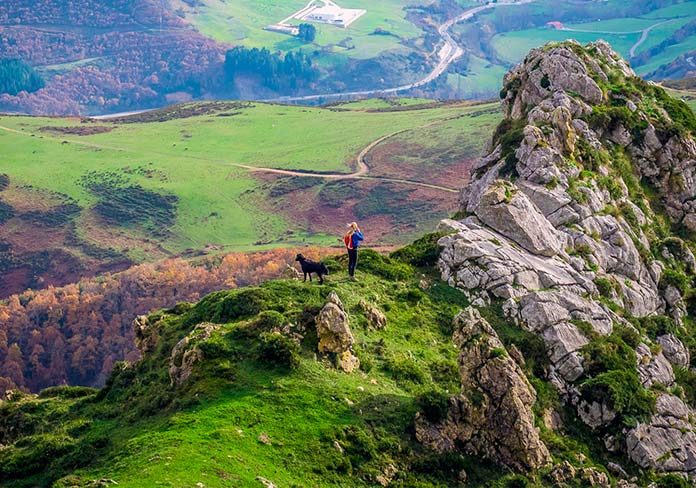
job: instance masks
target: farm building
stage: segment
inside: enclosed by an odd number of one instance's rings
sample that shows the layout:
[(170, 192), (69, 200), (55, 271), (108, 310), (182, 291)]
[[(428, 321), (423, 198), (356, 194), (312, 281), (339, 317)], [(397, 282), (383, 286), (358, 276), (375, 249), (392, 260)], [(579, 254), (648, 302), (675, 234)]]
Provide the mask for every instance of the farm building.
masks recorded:
[(342, 27), (346, 27), (366, 12), (364, 10), (352, 9), (344, 9), (334, 4), (327, 4), (313, 9), (303, 18), (307, 20), (335, 25)]

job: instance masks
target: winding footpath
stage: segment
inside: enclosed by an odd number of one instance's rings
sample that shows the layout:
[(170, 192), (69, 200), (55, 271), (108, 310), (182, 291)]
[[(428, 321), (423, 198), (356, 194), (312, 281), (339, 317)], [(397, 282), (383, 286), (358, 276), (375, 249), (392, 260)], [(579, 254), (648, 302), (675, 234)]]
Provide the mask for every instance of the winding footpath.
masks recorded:
[[(369, 167), (365, 159), (370, 151), (378, 145), (388, 139), (405, 132), (412, 130), (425, 128), (465, 116), (465, 113), (441, 119), (419, 126), (402, 129), (387, 134), (373, 141), (362, 149), (356, 157), (356, 170), (351, 173), (320, 173), (308, 171), (277, 169), (279, 168), (258, 167), (198, 156), (177, 156), (188, 159), (219, 163), (245, 170), (251, 173), (268, 173), (289, 176), (306, 177), (330, 180), (355, 179), (373, 180), (396, 183), (454, 193), (459, 193), (458, 189), (443, 186), (420, 181), (384, 176), (369, 176)], [(72, 138), (68, 139), (60, 136), (60, 141), (93, 149), (108, 150), (132, 153), (138, 152), (123, 147), (97, 144)], [(0, 131), (31, 137), (40, 135), (35, 133), (31, 133), (0, 125)], [(150, 154), (161, 156), (170, 156), (172, 154), (158, 151), (149, 151)]]
[[(296, 102), (316, 100), (320, 99), (325, 100), (348, 97), (362, 96), (385, 95), (405, 91), (425, 85), (433, 81), (443, 74), (455, 60), (462, 56), (464, 51), (451, 36), (450, 29), (460, 22), (470, 19), (480, 12), (498, 7), (527, 4), (536, 0), (520, 0), (502, 3), (489, 3), (469, 9), (448, 20), (438, 27), (438, 33), (444, 43), (438, 52), (438, 63), (425, 77), (415, 82), (389, 88), (346, 92), (341, 92), (293, 97), (282, 97), (259, 101), (263, 102)], [(410, 130), (423, 128), (463, 116), (459, 115), (428, 123), (422, 126), (398, 130), (376, 139), (360, 151), (356, 158), (356, 170), (352, 173), (320, 173), (253, 166), (200, 157), (186, 156), (188, 158), (222, 163), (251, 172), (262, 172), (281, 175), (327, 179), (366, 179), (397, 183), (453, 193), (459, 193), (457, 189), (419, 181), (383, 176), (369, 176), (369, 167), (365, 161), (369, 152), (378, 145), (388, 139)], [(134, 152), (126, 148), (101, 145), (73, 139), (61, 139), (68, 142), (90, 148)], [(0, 125), (2, 131), (30, 136), (35, 135)], [(93, 118), (106, 120), (119, 114), (93, 117)], [(169, 154), (152, 151), (153, 154), (168, 156)], [(130, 113), (140, 113), (140, 111)]]

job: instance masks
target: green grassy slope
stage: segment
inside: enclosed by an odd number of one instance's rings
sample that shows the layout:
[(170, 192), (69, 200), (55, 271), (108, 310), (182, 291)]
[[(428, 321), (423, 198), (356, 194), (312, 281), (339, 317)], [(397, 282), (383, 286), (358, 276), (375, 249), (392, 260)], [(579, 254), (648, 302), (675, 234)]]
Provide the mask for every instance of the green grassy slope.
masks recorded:
[[(431, 268), (416, 268), (407, 262), (431, 265), (436, 255), (432, 236), (390, 258), (363, 250), (357, 282), (349, 282), (343, 270), (345, 259), (328, 261), (333, 273), (325, 286), (291, 281), (272, 281), (260, 287), (212, 294), (193, 306), (181, 305), (172, 310), (149, 315), (159, 337), (154, 350), (133, 366), (118, 366), (102, 391), (60, 387), (44, 391), (39, 397), (20, 397), (0, 405), (0, 440), (8, 446), (0, 451), (0, 477), (5, 487), (52, 486), (87, 486), (91, 480), (110, 479), (125, 487), (259, 486), (258, 475), (284, 487), (318, 486), (372, 486), (390, 464), (398, 468), (393, 485), (424, 488), (458, 486), (459, 472), (465, 469), (471, 486), (527, 486), (526, 480), (460, 454), (439, 455), (420, 446), (412, 435), (414, 413), (427, 406), (434, 416), (444, 396), (458, 390), (457, 351), (451, 340), (451, 319), (467, 303), (462, 294), (436, 279)], [(309, 325), (299, 348), (281, 340), (269, 352), (267, 331), (274, 325), (288, 324), (295, 331), (320, 309), (330, 291), (336, 291), (347, 309), (362, 369), (349, 375), (336, 370), (330, 358), (316, 357), (316, 335)], [(168, 372), (170, 351), (197, 323), (208, 320), (222, 325), (208, 340), (196, 342), (205, 355), (188, 380), (178, 387), (171, 387)], [(593, 451), (581, 433), (568, 426), (570, 439), (543, 432), (557, 459), (565, 459), (593, 466)], [(498, 320), (492, 322), (505, 338), (521, 347), (527, 359), (527, 371), (539, 392), (538, 408), (557, 401), (533, 375), (537, 356), (527, 334)], [(387, 324), (383, 330), (370, 329), (359, 302), (365, 300), (386, 312)], [(536, 474), (529, 481), (541, 486)]]
[[(67, 195), (84, 209), (76, 218), (78, 233), (87, 240), (106, 241), (136, 261), (148, 259), (148, 251), (138, 243), (145, 239), (157, 241), (157, 245), (171, 253), (178, 253), (188, 248), (199, 249), (211, 243), (226, 249), (242, 250), (265, 246), (309, 242), (323, 244), (333, 241), (320, 233), (310, 233), (306, 227), (262, 206), (271, 198), (266, 190), (258, 191), (263, 178), (274, 177), (252, 172), (237, 165), (319, 172), (349, 173), (355, 170), (357, 154), (372, 141), (395, 132), (447, 121), (454, 117), (478, 113), (483, 106), (425, 104), (417, 99), (400, 102), (367, 101), (334, 108), (311, 108), (262, 104), (226, 106), (201, 115), (181, 118), (168, 112), (142, 115), (143, 123), (87, 122), (75, 119), (0, 116), (0, 144), (4, 149), (0, 173), (6, 173), (14, 184)], [(102, 226), (89, 209), (99, 202), (99, 193), (89, 189), (85, 181), (102, 181), (111, 174), (126, 179), (125, 185), (138, 185), (149, 191), (177, 197), (175, 220), (163, 235), (154, 238), (150, 228), (134, 225)], [(104, 134), (78, 135), (73, 132), (107, 130)], [(492, 128), (498, 116), (481, 115)], [(424, 141), (424, 145), (437, 144), (437, 131), (433, 130), (436, 139)], [(201, 108), (207, 105), (191, 105), (180, 109)], [(424, 152), (421, 161), (426, 162), (429, 156)], [(294, 233), (290, 238), (285, 234), (290, 228)]]
[[(639, 17), (629, 17), (603, 20), (599, 18), (595, 22), (572, 23), (564, 23), (569, 30), (557, 30), (545, 27), (498, 33), (493, 39), (492, 44), (499, 56), (510, 63), (517, 63), (533, 48), (552, 41), (561, 41), (572, 38), (583, 44), (601, 39), (608, 41), (616, 51), (629, 60), (630, 49), (641, 37), (641, 30), (653, 26), (646, 39), (636, 49), (636, 55), (670, 37), (678, 29), (696, 17), (696, 2), (690, 0), (685, 2), (655, 10)], [(693, 36), (682, 40), (651, 59), (649, 63), (636, 68), (638, 74), (643, 75), (652, 71), (661, 65), (696, 47), (696, 41)], [(548, 15), (549, 21), (555, 20), (551, 6), (542, 2), (536, 6), (540, 10), (549, 10)]]
[[(350, 57), (363, 58), (373, 57), (384, 51), (402, 48), (399, 38), (408, 39), (422, 36), (424, 32), (406, 19), (405, 6), (418, 4), (414, 1), (388, 0), (377, 3), (366, 0), (350, 0), (339, 3), (343, 8), (364, 9), (368, 11), (347, 29), (316, 23), (317, 35), (313, 43), (307, 44), (297, 39), (281, 33), (264, 30), (266, 26), (279, 22), (305, 6), (307, 2), (303, 0), (282, 1), (274, 0), (255, 0), (244, 2), (226, 2), (218, 0), (206, 0), (191, 8), (181, 1), (181, 6), (186, 13), (186, 17), (200, 32), (214, 39), (250, 47), (266, 47), (273, 51), (278, 50), (287, 51), (301, 48), (307, 50), (326, 48)], [(378, 28), (388, 30), (394, 36), (380, 36), (370, 35)], [(351, 38), (349, 44), (355, 48), (347, 49), (336, 45), (347, 38)], [(300, 22), (293, 19), (289, 23), (295, 24)]]

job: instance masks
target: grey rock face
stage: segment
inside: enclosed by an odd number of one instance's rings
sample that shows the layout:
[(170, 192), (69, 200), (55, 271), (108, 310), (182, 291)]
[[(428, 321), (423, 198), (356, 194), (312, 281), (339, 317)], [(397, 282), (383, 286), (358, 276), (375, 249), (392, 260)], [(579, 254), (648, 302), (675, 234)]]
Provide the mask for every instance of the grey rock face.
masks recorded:
[(336, 293), (332, 291), (329, 295), (327, 302), (321, 310), (315, 319), (317, 334), (319, 340), (318, 345), (319, 352), (324, 353), (332, 353), (336, 354), (338, 362), (338, 366), (346, 372), (350, 373), (358, 368), (360, 364), (358, 358), (352, 354), (352, 346), (354, 342), (354, 338), (350, 329), (348, 317), (344, 309), (342, 302)]
[(657, 337), (656, 341), (662, 346), (662, 352), (667, 360), (674, 366), (683, 368), (687, 368), (690, 363), (690, 355), (689, 351), (679, 339), (672, 334), (668, 334)]
[[(461, 194), (461, 209), (470, 216), (461, 221), (445, 220), (441, 226), (452, 232), (438, 242), (443, 247), (438, 265), (443, 279), (469, 296), (476, 306), (485, 306), (495, 299), (502, 301), (504, 313), (513, 322), (543, 339), (550, 363), (548, 378), (587, 425), (598, 430), (614, 422), (618, 414), (602, 402), (587, 403), (579, 395), (579, 385), (586, 372), (582, 350), (594, 335), (610, 335), (615, 324), (631, 325), (610, 310), (607, 299), (636, 318), (669, 313), (679, 325), (686, 312), (683, 296), (674, 286), (661, 284), (669, 262), (681, 262), (689, 273), (696, 272), (696, 260), (687, 247), (672, 239), (659, 256), (652, 256), (654, 240), (645, 232), (656, 216), (630, 192), (612, 159), (623, 150), (641, 177), (655, 188), (670, 219), (696, 230), (696, 142), (686, 134), (666, 133), (660, 124), (645, 123), (641, 134), (622, 122), (600, 125), (587, 116), (612, 97), (638, 117), (647, 120), (640, 94), (617, 95), (603, 92), (599, 86), (618, 74), (630, 80), (635, 73), (606, 43), (598, 42), (581, 49), (579, 45), (567, 43), (535, 49), (505, 77), (502, 106), (505, 119), (519, 142), (513, 147), (505, 147), (505, 139), (494, 141), (492, 151), (477, 164), (471, 181)], [(636, 463), (662, 471), (693, 472), (690, 461), (696, 453), (686, 432), (693, 428), (688, 415), (681, 417), (683, 428), (661, 433), (666, 416), (658, 413), (651, 421), (632, 431), (630, 444), (622, 444), (618, 436), (610, 443), (613, 450), (630, 450)], [(655, 345), (647, 339), (636, 348), (636, 371), (644, 388), (674, 386), (673, 366), (689, 365), (688, 351), (675, 336), (661, 336)], [(450, 432), (443, 439), (462, 439), (460, 420), (444, 424), (439, 432)], [(676, 461), (662, 462), (679, 440), (685, 447), (670, 452)], [(587, 155), (605, 155), (590, 162)], [(465, 399), (454, 403), (464, 409)], [(609, 147), (622, 149), (611, 154)]]
[[(551, 457), (534, 424), (532, 409), (536, 399), (536, 393), (518, 364), (509, 356), (495, 331), (480, 315), (475, 309), (470, 307), (455, 317), (454, 341), (460, 349), (459, 362), (462, 393), (452, 398), (448, 415), (436, 425), (419, 416), (416, 421), (416, 436), (420, 441), (439, 451), (453, 450), (457, 441), (470, 453), (480, 455), (518, 471), (527, 471), (546, 465), (551, 461)], [(478, 395), (477, 401), (473, 401), (470, 395)]]
[(686, 473), (692, 475), (696, 473), (696, 431), (691, 419), (694, 413), (683, 401), (673, 395), (661, 394), (658, 398), (656, 404), (656, 412), (648, 423), (640, 424), (629, 432), (626, 439), (627, 451), (630, 458), (640, 466), (644, 468), (655, 468), (661, 471)]
[(565, 236), (557, 231), (522, 192), (513, 184), (499, 180), (484, 192), (478, 205), (473, 211), (484, 224), (500, 233), (525, 249), (535, 254), (545, 256), (553, 256), (561, 252), (566, 242)]
[(197, 344), (206, 340), (221, 326), (210, 323), (202, 323), (197, 325), (190, 333), (179, 341), (172, 350), (169, 363), (169, 375), (172, 386), (180, 385), (189, 378), (193, 371), (196, 364), (205, 358), (202, 351)]
[(132, 325), (135, 333), (135, 344), (142, 355), (153, 349), (157, 342), (159, 337), (155, 328), (149, 321), (148, 317), (145, 315), (140, 315), (135, 318)]
[(606, 425), (613, 421), (616, 417), (616, 412), (604, 403), (594, 402), (589, 403), (583, 400), (580, 403), (577, 410), (580, 417), (584, 423), (593, 429)]
[(654, 354), (646, 344), (642, 343), (636, 348), (637, 364), (637, 368), (639, 376), (643, 385), (648, 388), (654, 384), (660, 384), (666, 386), (671, 386), (674, 382), (675, 377), (671, 366), (661, 351)]

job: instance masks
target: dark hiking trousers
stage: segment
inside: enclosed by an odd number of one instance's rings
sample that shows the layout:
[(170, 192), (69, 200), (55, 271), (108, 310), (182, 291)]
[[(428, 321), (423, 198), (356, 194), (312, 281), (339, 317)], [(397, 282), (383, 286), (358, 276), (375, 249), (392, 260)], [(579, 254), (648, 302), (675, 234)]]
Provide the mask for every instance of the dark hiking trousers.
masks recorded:
[(348, 269), (349, 276), (353, 277), (356, 269), (358, 256), (358, 252), (357, 248), (355, 249), (347, 249), (349, 258)]

